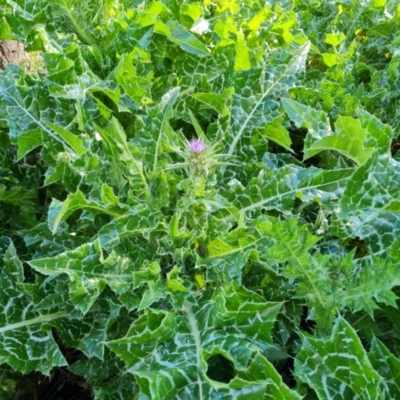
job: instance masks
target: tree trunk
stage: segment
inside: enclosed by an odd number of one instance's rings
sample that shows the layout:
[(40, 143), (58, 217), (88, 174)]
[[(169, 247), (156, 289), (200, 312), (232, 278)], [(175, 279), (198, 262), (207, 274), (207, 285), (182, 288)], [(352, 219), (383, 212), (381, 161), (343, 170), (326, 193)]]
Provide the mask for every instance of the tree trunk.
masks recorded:
[(20, 65), (23, 60), (29, 60), (29, 56), (24, 50), (24, 46), (20, 43), (10, 40), (0, 41), (0, 69), (5, 69), (7, 64), (11, 63)]

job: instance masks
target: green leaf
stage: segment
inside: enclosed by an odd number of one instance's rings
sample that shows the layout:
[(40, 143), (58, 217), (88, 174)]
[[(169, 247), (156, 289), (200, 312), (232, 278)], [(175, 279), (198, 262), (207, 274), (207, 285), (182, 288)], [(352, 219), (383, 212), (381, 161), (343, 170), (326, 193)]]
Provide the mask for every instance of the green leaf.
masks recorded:
[(178, 88), (174, 88), (168, 92), (162, 97), (161, 101), (157, 110), (158, 114), (152, 120), (152, 132), (154, 138), (154, 133), (156, 133), (155, 140), (155, 145), (153, 167), (153, 174), (155, 174), (158, 167), (159, 167), (158, 162), (159, 155), (161, 152), (162, 142), (166, 135), (168, 137), (169, 130), (171, 130), (168, 125), (168, 119), (170, 116), (172, 107), (176, 100), (180, 90), (179, 86)]
[(112, 203), (105, 207), (105, 206), (95, 201), (88, 201), (79, 189), (75, 194), (70, 194), (64, 202), (60, 202), (54, 198), (49, 210), (48, 219), (49, 227), (53, 234), (55, 233), (60, 223), (65, 220), (77, 210), (88, 210), (92, 212), (106, 213), (106, 214), (117, 217), (123, 215), (127, 209), (125, 205), (125, 209), (117, 204)]
[(25, 206), (29, 207), (36, 198), (36, 193), (21, 186), (15, 185), (8, 190), (4, 185), (0, 185), (0, 202), (6, 203), (11, 205), (20, 207)]
[(141, 236), (148, 239), (152, 231), (156, 229), (158, 225), (162, 225), (163, 221), (161, 213), (153, 211), (144, 207), (143, 208), (139, 208), (117, 218), (116, 218), (109, 223), (103, 226), (98, 233), (99, 239), (103, 248), (107, 250), (111, 249), (125, 237), (136, 236)]
[(59, 135), (63, 138), (70, 148), (72, 148), (77, 155), (81, 156), (85, 154), (87, 150), (84, 146), (83, 142), (77, 137), (73, 134), (65, 129), (56, 125), (53, 123), (47, 120), (46, 125), (48, 126)]
[(228, 87), (222, 94), (208, 93), (196, 93), (191, 95), (205, 105), (218, 112), (219, 116), (225, 116), (229, 114), (229, 110), (226, 103), (230, 101), (233, 94), (233, 89)]
[[(306, 43), (296, 51), (286, 65), (272, 65), (264, 70), (253, 70), (237, 73), (235, 77), (235, 92), (230, 112), (230, 114), (236, 116), (231, 118), (225, 139), (225, 148), (224, 152), (229, 156), (236, 154), (236, 149), (245, 134), (248, 136), (257, 128), (264, 127), (268, 119), (265, 115), (266, 110), (274, 95), (285, 92), (293, 86), (296, 78), (297, 73), (301, 72), (304, 68), (307, 55), (310, 47), (310, 43)], [(224, 166), (221, 171), (224, 173), (226, 167)]]
[(81, 359), (70, 366), (70, 370), (77, 375), (83, 376), (90, 385), (94, 392), (96, 398), (115, 399), (119, 399), (128, 400), (132, 398), (132, 394), (137, 392), (137, 386), (132, 375), (125, 373), (124, 363), (109, 351), (107, 347), (105, 353), (104, 360), (102, 361), (95, 357), (90, 358), (83, 356)]
[(240, 228), (233, 230), (227, 235), (221, 235), (207, 244), (207, 259), (198, 264), (206, 264), (208, 269), (208, 275), (207, 277), (209, 281), (218, 281), (223, 282), (241, 276), (241, 271), (252, 254), (258, 251), (262, 252), (263, 250), (271, 245), (271, 239), (260, 234), (252, 229)]
[(192, 111), (189, 110), (189, 116), (193, 126), (199, 139), (204, 143), (206, 143), (206, 137), (203, 130), (196, 119), (192, 112)]
[[(339, 169), (330, 171), (326, 171), (314, 168), (309, 168), (305, 169), (292, 165), (280, 168), (272, 169), (265, 169), (257, 178), (253, 178), (248, 184), (245, 189), (236, 182), (232, 182), (229, 192), (226, 195), (233, 203), (241, 213), (255, 213), (265, 210), (277, 209), (286, 212), (291, 212), (293, 208), (295, 197), (305, 201), (327, 202), (341, 195), (349, 179), (353, 175), (354, 169)], [(233, 215), (230, 215), (225, 218), (226, 221), (234, 219)]]
[[(19, 158), (38, 145), (39, 139), (39, 131), (42, 135), (42, 139), (47, 136), (62, 144), (66, 147), (66, 150), (72, 152), (71, 148), (57, 135), (47, 126), (46, 122), (52, 122), (59, 126), (65, 126), (69, 124), (75, 115), (75, 111), (71, 103), (50, 97), (46, 85), (35, 76), (29, 76), (18, 66), (9, 64), (6, 71), (1, 71), (0, 78), (0, 98), (2, 101), (0, 105), (0, 114), (1, 118), (6, 118), (9, 126), (11, 139), (21, 144), (22, 148), (19, 152)], [(29, 135), (24, 140), (23, 135)]]
[(52, 327), (56, 328), (57, 332), (65, 346), (76, 348), (82, 352), (88, 357), (95, 357), (99, 360), (103, 360), (105, 348), (104, 343), (107, 339), (108, 333), (112, 327), (119, 319), (122, 306), (109, 299), (106, 300), (102, 299), (86, 315), (80, 318), (62, 319), (51, 322)]
[[(113, 116), (106, 130), (97, 126), (96, 127), (104, 142), (104, 147), (107, 154), (110, 159), (119, 188), (122, 189), (124, 185), (123, 173), (125, 176), (130, 175), (132, 180), (137, 184), (136, 192), (140, 197), (144, 197), (149, 204), (150, 202), (150, 192), (145, 174), (143, 168), (142, 160), (134, 154), (127, 140), (126, 134), (119, 121)], [(122, 168), (121, 161), (125, 167), (126, 168)]]
[[(194, 397), (195, 398), (214, 398), (217, 394), (226, 398), (261, 398), (294, 399), (301, 398), (285, 386), (270, 363), (260, 354), (260, 350), (269, 347), (270, 331), (280, 306), (275, 303), (265, 303), (263, 299), (257, 295), (233, 284), (226, 284), (216, 290), (207, 290), (192, 304), (186, 303), (178, 315), (163, 311), (149, 310), (147, 314), (135, 321), (124, 338), (108, 342), (107, 346), (123, 360), (128, 368), (134, 375), (143, 393), (149, 397), (166, 399)], [(237, 374), (226, 384), (208, 377), (207, 371), (210, 367), (211, 358), (218, 355), (233, 363)], [(130, 351), (133, 345), (136, 352)], [(167, 364), (169, 369), (162, 368)]]
[[(151, 86), (151, 80), (152, 72), (150, 68), (150, 54), (137, 48), (135, 48), (130, 54), (121, 54), (118, 64), (114, 70), (116, 82), (121, 86), (127, 95), (140, 105), (145, 104), (151, 98), (151, 94), (150, 90)], [(115, 90), (120, 88), (117, 85), (114, 91), (111, 85), (107, 89), (107, 97), (111, 98), (116, 106), (123, 111), (121, 104), (121, 100), (115, 96)], [(146, 34), (149, 35), (153, 33), (153, 28), (146, 29)], [(139, 64), (139, 68), (135, 66)], [(102, 93), (104, 89), (99, 92)]]
[(381, 398), (380, 383), (382, 379), (372, 366), (355, 331), (343, 318), (339, 317), (336, 321), (330, 339), (317, 339), (304, 335), (301, 349), (295, 360), (295, 371), (297, 376), (315, 390), (320, 399), (349, 398), (356, 396), (362, 399), (376, 399)]
[[(111, 81), (103, 81), (93, 85), (92, 84), (88, 92), (90, 93), (97, 103), (97, 104), (102, 103), (103, 105), (109, 101), (111, 101), (113, 106), (114, 106), (121, 112), (129, 112), (130, 110), (122, 104), (121, 99), (121, 91), (119, 87), (115, 82)], [(104, 100), (99, 99), (100, 96), (103, 96)], [(133, 53), (134, 56), (137, 53)]]
[(175, 42), (185, 51), (189, 53), (201, 56), (209, 55), (209, 52), (206, 46), (197, 38), (178, 23), (173, 20), (169, 20), (166, 25), (170, 31), (171, 39)]
[(101, 194), (100, 196), (103, 203), (113, 205), (118, 205), (119, 203), (119, 198), (116, 196), (115, 195), (113, 190), (109, 185), (105, 184), (104, 183), (101, 187)]
[(96, 242), (82, 245), (78, 248), (58, 255), (54, 257), (32, 260), (28, 264), (37, 271), (46, 275), (50, 275), (66, 273), (71, 280), (69, 292), (72, 303), (84, 314), (87, 313), (104, 289), (107, 283), (106, 278), (107, 267), (103, 263), (102, 255), (99, 244)]
[(157, 20), (159, 15), (163, 13), (164, 12), (166, 8), (164, 4), (162, 2), (158, 1), (151, 1), (146, 7), (143, 11), (138, 14), (136, 21), (137, 24), (144, 27), (150, 25), (154, 24)]
[[(295, 121), (299, 126), (307, 128), (307, 136), (305, 140), (305, 144), (304, 159), (307, 159), (324, 150), (335, 150), (354, 160), (357, 164), (362, 165), (370, 158), (374, 150), (379, 151), (383, 153), (388, 151), (387, 147), (392, 134), (388, 126), (386, 127), (371, 115), (362, 110), (358, 111), (357, 119), (343, 116), (339, 116), (335, 123), (335, 131), (332, 132), (327, 114), (321, 111), (316, 111), (293, 100), (285, 98), (282, 103), (291, 119)], [(383, 131), (383, 135), (379, 133)]]
[(107, 284), (115, 294), (119, 296), (122, 303), (129, 309), (149, 307), (154, 302), (165, 296), (160, 267), (157, 263), (147, 263), (143, 268), (144, 258), (136, 248), (136, 258), (135, 263), (127, 257), (118, 256), (114, 251), (105, 259), (98, 239), (96, 241), (86, 243), (75, 249), (50, 257), (32, 260), (28, 263), (32, 268), (41, 273), (50, 276), (62, 274), (67, 274), (69, 278), (69, 296), (74, 306), (84, 314), (87, 314), (104, 289)]
[[(65, 21), (64, 23), (77, 34), (77, 35), (82, 42), (88, 45), (94, 44), (93, 30), (92, 22), (98, 23), (97, 19), (102, 10), (99, 10), (95, 8), (91, 10), (91, 16), (83, 11), (88, 11), (88, 7), (80, 11), (77, 6), (80, 4), (77, 0), (48, 0), (52, 7), (53, 16)], [(93, 7), (93, 2), (91, 2)]]
[(366, 240), (369, 247), (374, 255), (384, 254), (397, 238), (399, 234), (398, 223), (400, 216), (398, 205), (398, 195), (397, 184), (400, 178), (400, 171), (398, 163), (385, 155), (380, 156), (374, 152), (370, 159), (364, 165), (357, 169), (347, 183), (346, 188), (340, 201), (340, 210), (338, 216), (343, 224), (346, 220), (348, 226), (353, 226), (353, 235)]
[(169, 289), (174, 292), (183, 292), (187, 293), (191, 291), (183, 285), (184, 281), (179, 277), (179, 273), (180, 273), (179, 269), (175, 266), (168, 274), (167, 272), (167, 280), (166, 284)]
[(292, 142), (288, 130), (283, 126), (281, 124), (283, 120), (283, 117), (278, 117), (271, 122), (266, 125), (263, 131), (264, 135), (269, 139), (273, 141), (287, 150), (292, 151), (291, 146)]
[(335, 34), (331, 33), (327, 34), (326, 37), (325, 42), (328, 44), (335, 46), (339, 45), (346, 37), (342, 32)]
[[(305, 225), (300, 226), (299, 222), (297, 218), (292, 218), (281, 221), (272, 217), (260, 217), (254, 221), (255, 227), (261, 236), (269, 237), (272, 243), (268, 247), (263, 255), (267, 259), (271, 259), (273, 264), (277, 262), (281, 263), (288, 262), (286, 269), (297, 268), (303, 268), (308, 261), (308, 251), (321, 239), (316, 236), (311, 234)], [(286, 272), (288, 276), (303, 275), (306, 279), (306, 272), (302, 269), (299, 274), (292, 272)]]
[(332, 149), (338, 151), (352, 159), (360, 165), (364, 164), (370, 157), (374, 149), (371, 147), (365, 148), (364, 144), (369, 132), (365, 129), (362, 128), (360, 120), (347, 117), (339, 117), (335, 123), (335, 129), (336, 133), (330, 138), (326, 138), (324, 144), (324, 139), (322, 139), (319, 145), (322, 146), (326, 145)]
[(382, 399), (394, 399), (400, 395), (400, 360), (394, 356), (382, 342), (376, 338), (373, 338), (368, 356), (374, 369), (384, 378), (381, 383)]
[(48, 375), (54, 367), (68, 365), (53, 338), (50, 329), (42, 329), (43, 325), (67, 316), (65, 311), (50, 312), (46, 311), (35, 311), (34, 305), (16, 283), (22, 281), (23, 277), (22, 265), (15, 253), (12, 243), (6, 252), (5, 267), (0, 274), (0, 363), (5, 363), (9, 365), (16, 371), (27, 373), (36, 370)]
[(180, 11), (181, 15), (188, 16), (190, 17), (193, 22), (197, 21), (199, 18), (203, 13), (203, 9), (199, 3), (193, 3), (191, 4), (182, 4), (181, 10)]
[(28, 154), (32, 150), (42, 145), (42, 140), (41, 133), (40, 129), (35, 129), (30, 131), (26, 132), (19, 136), (17, 140), (18, 148), (17, 160), (19, 160)]
[(257, 13), (246, 25), (246, 27), (256, 33), (262, 23), (266, 21), (271, 12), (271, 6), (267, 5), (267, 6)]
[(251, 68), (250, 56), (248, 47), (247, 47), (245, 39), (243, 34), (238, 33), (237, 35), (236, 50), (236, 54), (234, 71), (246, 70)]

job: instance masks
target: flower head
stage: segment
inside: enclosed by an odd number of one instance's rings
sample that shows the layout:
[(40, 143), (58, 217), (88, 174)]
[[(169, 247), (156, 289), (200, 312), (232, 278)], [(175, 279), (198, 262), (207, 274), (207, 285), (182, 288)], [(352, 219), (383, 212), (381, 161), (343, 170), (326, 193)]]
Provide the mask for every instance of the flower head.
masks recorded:
[(206, 148), (206, 146), (203, 142), (198, 139), (193, 139), (189, 142), (188, 147), (188, 148), (190, 152), (198, 154), (203, 152)]
[(203, 133), (199, 138), (194, 138), (189, 141), (182, 135), (182, 142), (185, 144), (183, 148), (171, 145), (170, 149), (177, 153), (180, 157), (184, 158), (184, 162), (176, 163), (168, 166), (168, 168), (184, 168), (188, 178), (197, 181), (200, 179), (204, 183), (206, 179), (213, 179), (213, 172), (219, 165), (236, 165), (231, 162), (223, 161), (222, 159), (228, 156), (225, 154), (219, 154), (219, 151), (222, 146), (221, 141), (209, 142)]

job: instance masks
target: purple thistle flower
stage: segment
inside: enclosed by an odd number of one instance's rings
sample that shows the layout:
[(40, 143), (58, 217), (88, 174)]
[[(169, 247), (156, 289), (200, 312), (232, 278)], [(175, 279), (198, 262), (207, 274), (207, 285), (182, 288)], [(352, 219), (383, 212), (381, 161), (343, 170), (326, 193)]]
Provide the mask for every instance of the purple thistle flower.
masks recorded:
[(201, 141), (198, 139), (193, 139), (189, 142), (188, 147), (189, 151), (190, 151), (197, 154), (201, 153), (206, 149), (206, 145)]

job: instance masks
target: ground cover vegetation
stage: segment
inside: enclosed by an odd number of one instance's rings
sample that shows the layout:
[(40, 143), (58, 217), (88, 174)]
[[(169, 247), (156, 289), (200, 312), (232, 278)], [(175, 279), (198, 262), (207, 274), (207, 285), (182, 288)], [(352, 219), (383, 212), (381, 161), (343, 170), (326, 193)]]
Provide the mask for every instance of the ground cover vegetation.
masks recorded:
[(49, 375), (70, 373), (81, 377), (95, 399), (396, 399), (400, 398), (400, 322), (398, 306), (400, 275), (400, 146), (397, 140), (400, 124), (400, 7), (397, 0), (295, 0), (289, 1), (224, 0), (184, 1), (72, 0), (0, 0), (0, 39), (13, 39), (25, 44), (27, 51), (42, 53), (43, 63), (37, 73), (12, 64), (0, 73), (0, 398), (12, 398), (19, 380), (31, 373)]

